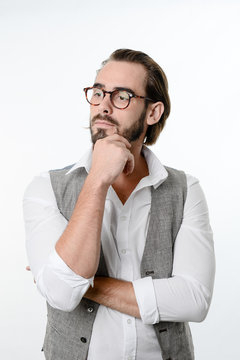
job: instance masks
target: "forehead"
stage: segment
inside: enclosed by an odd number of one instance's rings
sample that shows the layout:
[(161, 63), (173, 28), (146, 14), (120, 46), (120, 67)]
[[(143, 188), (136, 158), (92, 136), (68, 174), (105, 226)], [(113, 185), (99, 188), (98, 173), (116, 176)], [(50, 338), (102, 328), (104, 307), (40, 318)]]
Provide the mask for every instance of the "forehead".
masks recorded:
[(136, 93), (140, 91), (145, 93), (145, 88), (147, 72), (142, 64), (128, 62), (122, 61), (109, 61), (98, 73), (95, 82), (100, 83), (109, 91), (117, 87), (125, 87), (131, 89)]

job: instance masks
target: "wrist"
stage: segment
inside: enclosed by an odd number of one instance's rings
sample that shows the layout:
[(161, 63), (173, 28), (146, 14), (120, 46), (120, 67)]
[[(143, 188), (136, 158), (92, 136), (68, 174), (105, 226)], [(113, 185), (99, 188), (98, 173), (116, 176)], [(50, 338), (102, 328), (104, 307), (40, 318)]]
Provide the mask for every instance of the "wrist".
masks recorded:
[(105, 176), (100, 176), (92, 170), (90, 170), (88, 177), (88, 179), (87, 177), (89, 183), (92, 187), (92, 188), (100, 191), (107, 192), (109, 187), (110, 187), (111, 183), (110, 180), (109, 182)]
[(90, 171), (86, 180), (86, 182), (89, 186), (93, 192), (100, 192), (103, 194), (107, 194), (108, 189), (111, 184), (105, 179), (101, 176), (99, 176), (92, 171), (90, 169)]

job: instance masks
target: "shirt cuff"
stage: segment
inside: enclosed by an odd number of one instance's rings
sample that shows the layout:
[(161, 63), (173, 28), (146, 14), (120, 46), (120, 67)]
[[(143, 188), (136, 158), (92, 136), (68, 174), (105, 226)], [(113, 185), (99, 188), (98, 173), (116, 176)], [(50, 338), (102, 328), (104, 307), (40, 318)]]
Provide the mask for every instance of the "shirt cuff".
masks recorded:
[(156, 299), (154, 287), (152, 278), (150, 276), (136, 280), (132, 282), (134, 289), (136, 298), (143, 323), (148, 325), (158, 323), (160, 320)]

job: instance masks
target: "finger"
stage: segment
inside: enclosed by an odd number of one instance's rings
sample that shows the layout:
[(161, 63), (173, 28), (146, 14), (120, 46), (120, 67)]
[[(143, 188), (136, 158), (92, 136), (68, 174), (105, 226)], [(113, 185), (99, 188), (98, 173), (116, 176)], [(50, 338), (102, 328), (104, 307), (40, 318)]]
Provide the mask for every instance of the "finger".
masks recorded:
[(116, 133), (112, 135), (110, 135), (104, 139), (108, 140), (106, 141), (119, 141), (125, 144), (125, 145), (128, 149), (131, 148), (131, 143), (124, 137)]
[(128, 175), (132, 173), (134, 169), (134, 157), (129, 151), (129, 156), (123, 171), (126, 175)]

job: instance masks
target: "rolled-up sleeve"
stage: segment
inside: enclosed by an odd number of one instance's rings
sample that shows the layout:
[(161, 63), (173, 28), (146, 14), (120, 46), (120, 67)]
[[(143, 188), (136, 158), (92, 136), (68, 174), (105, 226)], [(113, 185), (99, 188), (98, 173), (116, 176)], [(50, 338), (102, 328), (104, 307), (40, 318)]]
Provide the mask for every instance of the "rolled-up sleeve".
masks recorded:
[(30, 267), (38, 289), (50, 305), (55, 308), (65, 311), (72, 311), (79, 303), (90, 285), (93, 286), (93, 278), (86, 279), (76, 273), (71, 269), (67, 265), (55, 251), (55, 245), (65, 229), (68, 223), (67, 221), (59, 211), (50, 181), (49, 173), (43, 173), (34, 178), (25, 191), (23, 201), (23, 212), (25, 224), (26, 242), (26, 249)]
[(159, 322), (159, 313), (157, 305), (155, 291), (152, 278), (150, 276), (144, 278), (133, 281), (133, 285), (140, 313), (141, 318), (144, 324), (154, 324), (158, 322)]
[(187, 196), (184, 208), (183, 220), (174, 245), (173, 267), (172, 276), (166, 279), (152, 279), (146, 282), (145, 278), (133, 281), (133, 284), (142, 320), (146, 324), (153, 324), (159, 321), (190, 321), (199, 322), (204, 320), (208, 312), (211, 301), (213, 289), (215, 273), (215, 261), (213, 240), (213, 236), (209, 221), (208, 207), (202, 190), (197, 179), (189, 175), (187, 177), (188, 189)]

